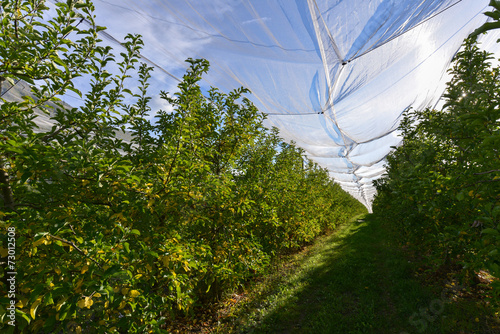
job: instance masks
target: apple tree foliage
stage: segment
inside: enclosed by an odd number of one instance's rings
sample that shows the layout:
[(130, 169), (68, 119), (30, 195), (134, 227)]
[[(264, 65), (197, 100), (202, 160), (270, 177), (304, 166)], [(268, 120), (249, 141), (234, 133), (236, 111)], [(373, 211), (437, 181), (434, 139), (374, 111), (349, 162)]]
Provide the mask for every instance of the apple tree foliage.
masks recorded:
[[(500, 278), (500, 92), (499, 83), (500, 67), (491, 65), (492, 57), (488, 52), (479, 49), (474, 39), (468, 39), (461, 50), (456, 56), (450, 72), (453, 78), (448, 82), (443, 110), (407, 110), (400, 125), (404, 143), (388, 156), (387, 175), (376, 182), (378, 194), (374, 202), (374, 212), (394, 222), (395, 227), (399, 229), (405, 243), (409, 242), (433, 266), (445, 266), (459, 272), (465, 281), (473, 279), (477, 272), (485, 270), (495, 277)], [(492, 282), (497, 302), (500, 290), (499, 280)]]
[[(0, 100), (0, 276), (5, 277), (8, 251), (7, 232), (15, 229), (15, 302), (16, 326), (10, 326), (6, 306), (13, 300), (5, 293), (10, 283), (3, 279), (0, 283), (0, 331), (7, 333), (119, 333), (164, 332), (164, 323), (215, 300), (263, 271), (274, 255), (297, 248), (366, 209), (329, 178), (327, 172), (306, 159), (300, 149), (281, 140), (276, 130), (263, 128), (263, 116), (245, 95), (249, 91), (241, 87), (226, 94), (215, 88), (205, 91), (200, 88), (200, 80), (210, 67), (206, 60), (188, 60), (189, 67), (175, 94), (160, 93), (173, 111), (151, 111), (148, 89), (152, 68), (140, 62), (141, 40), (140, 36), (128, 35), (119, 56), (101, 43), (98, 32), (105, 29), (96, 25), (91, 1), (66, 0), (53, 5), (43, 0), (12, 0), (0, 2), (0, 82), (4, 91), (21, 80), (31, 85), (31, 90), (18, 101)], [(58, 98), (68, 91), (78, 94), (83, 101), (80, 107), (70, 108)], [(41, 112), (50, 118), (52, 126), (48, 131), (38, 127), (35, 120)], [(87, 79), (90, 87), (84, 93), (75, 87), (76, 79)], [(118, 135), (124, 131), (130, 134), (130, 141)]]

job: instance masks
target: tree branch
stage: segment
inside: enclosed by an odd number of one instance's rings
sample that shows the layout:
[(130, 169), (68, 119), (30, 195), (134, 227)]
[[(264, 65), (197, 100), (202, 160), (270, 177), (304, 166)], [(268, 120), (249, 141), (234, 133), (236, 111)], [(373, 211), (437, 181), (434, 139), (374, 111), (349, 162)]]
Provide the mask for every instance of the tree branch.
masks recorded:
[(472, 174), (475, 175), (482, 175), (496, 172), (500, 172), (500, 170), (498, 169), (496, 170), (492, 170), (484, 172), (476, 173)]
[(74, 242), (63, 239), (55, 236), (51, 234), (49, 234), (50, 237), (61, 242), (71, 246), (77, 250), (78, 252), (82, 254), (87, 258), (94, 262), (98, 267), (102, 269), (102, 268), (99, 262), (96, 261), (96, 260), (89, 256), (74, 243)]

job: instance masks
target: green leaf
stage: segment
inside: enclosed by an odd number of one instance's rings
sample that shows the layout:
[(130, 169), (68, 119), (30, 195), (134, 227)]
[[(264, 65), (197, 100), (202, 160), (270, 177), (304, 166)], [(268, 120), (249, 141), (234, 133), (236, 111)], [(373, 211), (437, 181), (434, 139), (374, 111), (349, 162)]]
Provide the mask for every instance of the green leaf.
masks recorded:
[(485, 12), (484, 15), (488, 16), (496, 20), (499, 20), (500, 18), (500, 12)]
[(16, 308), (16, 310), (15, 312), (17, 317), (21, 317), (25, 322), (26, 323), (22, 322), (19, 325), (19, 329), (22, 330), (28, 325), (31, 323), (31, 319), (27, 314), (20, 310)]
[(111, 304), (114, 300), (114, 293), (115, 295), (114, 291), (113, 286), (112, 288), (109, 284), (108, 286), (106, 286), (105, 290), (107, 294), (108, 298)]
[(498, 230), (490, 228), (486, 228), (481, 231), (482, 234), (493, 235), (498, 235), (500, 234)]
[(30, 298), (29, 300), (30, 304), (32, 304), (38, 299), (41, 294), (44, 289), (45, 291), (45, 284), (41, 283), (38, 283), (30, 294)]
[(148, 251), (150, 252), (146, 253), (154, 257), (155, 259), (159, 257), (159, 254), (158, 253), (153, 251)]
[(48, 292), (50, 293), (47, 293), (44, 297), (44, 301), (43, 305), (45, 306), (54, 304), (53, 297), (52, 298), (52, 293)]
[(32, 174), (32, 172), (30, 171), (25, 171), (27, 172), (23, 173), (20, 179), (20, 184), (24, 184), (27, 180)]
[(66, 303), (62, 305), (60, 310), (59, 313), (59, 321), (63, 321), (67, 316), (69, 311), (70, 311), (71, 306), (67, 301)]
[(139, 230), (135, 229), (134, 229), (129, 232), (132, 234), (139, 235), (140, 237), (140, 233), (141, 234)]
[(82, 94), (81, 91), (76, 88), (75, 88), (71, 86), (70, 86), (68, 87), (67, 88), (67, 89), (75, 93), (81, 98), (82, 98)]

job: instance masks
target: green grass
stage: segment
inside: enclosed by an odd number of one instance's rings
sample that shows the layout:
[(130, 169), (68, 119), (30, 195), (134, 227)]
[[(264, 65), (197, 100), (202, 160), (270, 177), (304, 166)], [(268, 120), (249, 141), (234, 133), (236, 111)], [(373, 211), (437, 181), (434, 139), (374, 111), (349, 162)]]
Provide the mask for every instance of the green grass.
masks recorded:
[(220, 333), (376, 333), (500, 333), (498, 323), (494, 323), (491, 312), (474, 298), (449, 299), (454, 295), (454, 286), (445, 287), (448, 282), (438, 280), (430, 285), (424, 284), (415, 274), (418, 270), (417, 264), (410, 262), (395, 241), (396, 237), (388, 224), (376, 220), (370, 215), (363, 220), (357, 220), (341, 227), (330, 235), (319, 238), (314, 244), (298, 254), (288, 256), (273, 266), (273, 271), (242, 293), (233, 295), (227, 306), (219, 311), (219, 326), (211, 332)]

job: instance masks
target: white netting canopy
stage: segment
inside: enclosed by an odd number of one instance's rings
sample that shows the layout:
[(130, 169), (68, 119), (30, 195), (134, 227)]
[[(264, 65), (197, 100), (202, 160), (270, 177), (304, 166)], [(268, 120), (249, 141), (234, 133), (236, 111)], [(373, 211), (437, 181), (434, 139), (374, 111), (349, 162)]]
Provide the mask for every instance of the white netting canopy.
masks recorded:
[[(303, 148), (309, 158), (329, 170), (331, 175), (342, 187), (369, 207), (375, 192), (372, 182), (384, 173), (384, 157), (401, 141), (396, 130), (403, 111), (410, 106), (419, 109), (434, 105), (439, 101), (448, 78), (447, 69), (466, 36), (487, 20), (483, 14), (488, 8), (489, 0), (116, 0), (95, 0), (97, 22), (108, 28), (105, 38), (115, 43), (129, 33), (143, 34), (145, 45), (142, 56), (156, 67), (152, 85), (162, 90), (172, 91), (186, 68), (185, 58), (206, 58), (212, 65), (205, 82), (227, 91), (244, 85), (252, 91), (250, 98), (262, 112), (268, 114), (267, 125), (278, 127), (283, 138)], [(496, 39), (489, 37), (484, 43), (495, 45)]]

